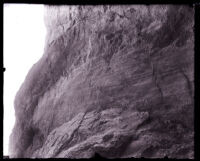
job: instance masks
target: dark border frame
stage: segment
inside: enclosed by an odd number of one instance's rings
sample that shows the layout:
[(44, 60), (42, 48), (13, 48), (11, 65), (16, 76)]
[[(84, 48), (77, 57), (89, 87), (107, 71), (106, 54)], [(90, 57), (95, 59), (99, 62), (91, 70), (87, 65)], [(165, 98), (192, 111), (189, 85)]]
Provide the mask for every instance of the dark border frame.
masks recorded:
[[(195, 46), (194, 51), (195, 49), (194, 62), (194, 84), (195, 88), (194, 93), (195, 91), (194, 102), (194, 124), (195, 130), (194, 145), (194, 156), (195, 160), (200, 158), (199, 156), (200, 152), (199, 146), (200, 142), (198, 130), (198, 120), (200, 116), (198, 117), (200, 105), (198, 98), (198, 94), (199, 90), (198, 88), (199, 80), (200, 75), (198, 75), (199, 64), (198, 53), (200, 52), (199, 49), (198, 43), (200, 38), (200, 2), (196, 2), (193, 0), (184, 1), (178, 0), (131, 0), (123, 0), (119, 1), (115, 0), (116, 1), (106, 0), (86, 0), (82, 1), (74, 0), (3, 0), (1, 5), (2, 9), (1, 11), (2, 15), (2, 21), (3, 19), (3, 5), (6, 3), (16, 3), (37, 4), (41, 4), (60, 5), (64, 5), (62, 4), (71, 5), (87, 5), (118, 4), (143, 4), (147, 5), (154, 4), (170, 4), (181, 5), (185, 4), (189, 5), (195, 9), (195, 19), (194, 30)], [(3, 95), (4, 77), (4, 73), (6, 70), (3, 63), (3, 49), (2, 51), (1, 57), (2, 85), (2, 95), (1, 99), (2, 103), (1, 114), (2, 128), (3, 130), (3, 111), (4, 113), (3, 106)], [(7, 156), (3, 156), (3, 131), (2, 129), (1, 146), (1, 153), (0, 155), (1, 159), (9, 159), (9, 157)], [(154, 160), (154, 159), (136, 158), (131, 158), (127, 159), (122, 159), (125, 160)], [(98, 154), (93, 158), (92, 158), (88, 160), (94, 159), (101, 160), (106, 158), (101, 158)], [(56, 158), (51, 158), (47, 160), (70, 160), (68, 159), (63, 158), (54, 159)], [(172, 159), (164, 158), (162, 159), (156, 159), (157, 160), (174, 160)], [(22, 160), (19, 158), (17, 159), (12, 159), (15, 160)], [(2, 43), (3, 41), (3, 33), (2, 35)], [(36, 159), (39, 160), (46, 160), (44, 159)], [(2, 45), (2, 50), (3, 48), (3, 43)], [(22, 158), (23, 160), (27, 158)]]

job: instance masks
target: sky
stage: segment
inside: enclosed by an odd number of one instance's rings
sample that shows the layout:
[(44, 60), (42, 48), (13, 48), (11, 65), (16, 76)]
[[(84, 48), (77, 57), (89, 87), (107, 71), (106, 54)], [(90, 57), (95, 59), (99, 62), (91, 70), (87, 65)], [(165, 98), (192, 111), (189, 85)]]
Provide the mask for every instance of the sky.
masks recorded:
[(44, 5), (22, 4), (4, 4), (3, 31), (3, 56), (4, 66), (6, 69), (4, 73), (4, 117), (3, 124), (4, 122), (3, 131), (3, 151), (4, 155), (9, 155), (8, 150), (9, 141), (9, 137), (12, 131), (15, 121), (14, 103), (14, 99), (16, 94), (19, 89), (32, 65), (38, 61), (42, 57), (44, 50), (44, 46), (46, 33), (46, 29), (44, 23)]

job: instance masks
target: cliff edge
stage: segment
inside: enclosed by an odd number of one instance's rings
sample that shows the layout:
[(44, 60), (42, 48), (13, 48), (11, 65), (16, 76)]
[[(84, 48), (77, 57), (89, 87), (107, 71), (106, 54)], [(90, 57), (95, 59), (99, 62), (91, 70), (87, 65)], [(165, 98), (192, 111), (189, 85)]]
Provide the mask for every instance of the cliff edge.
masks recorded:
[(194, 9), (188, 6), (158, 5), (100, 5), (96, 6), (45, 6), (45, 22), (47, 29), (45, 52), (39, 61), (33, 65), (15, 98), (15, 107), (16, 123), (10, 138), (10, 150), (12, 158), (90, 158), (97, 154), (106, 158), (127, 158), (131, 157), (162, 158), (166, 156), (170, 158), (194, 158), (194, 124), (193, 120), (194, 102), (194, 35), (193, 31), (194, 21)]

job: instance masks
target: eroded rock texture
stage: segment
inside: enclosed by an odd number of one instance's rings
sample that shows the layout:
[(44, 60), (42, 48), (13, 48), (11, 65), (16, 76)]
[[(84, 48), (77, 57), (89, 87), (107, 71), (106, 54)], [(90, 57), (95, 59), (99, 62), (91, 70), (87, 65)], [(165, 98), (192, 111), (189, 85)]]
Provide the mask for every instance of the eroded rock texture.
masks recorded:
[(45, 51), (41, 59), (31, 69), (16, 96), (15, 102), (16, 122), (10, 141), (11, 157), (52, 158), (88, 158), (93, 157), (95, 153), (107, 158), (123, 158), (134, 157), (161, 158), (167, 156), (171, 158), (193, 158), (194, 152), (193, 148), (194, 144), (193, 137), (194, 132), (193, 121), (193, 107), (194, 75), (193, 77), (194, 41), (193, 29), (194, 21), (194, 9), (188, 6), (154, 5), (116, 5), (112, 6), (106, 5), (102, 6), (46, 6), (45, 21), (48, 32), (46, 39)]

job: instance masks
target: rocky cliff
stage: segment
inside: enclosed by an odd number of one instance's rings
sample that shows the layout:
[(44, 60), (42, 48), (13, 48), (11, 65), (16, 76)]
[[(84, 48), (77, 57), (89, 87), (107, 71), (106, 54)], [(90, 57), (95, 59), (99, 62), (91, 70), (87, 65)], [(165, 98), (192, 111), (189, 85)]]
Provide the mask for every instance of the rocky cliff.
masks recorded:
[(108, 158), (127, 158), (132, 157), (161, 158), (167, 156), (171, 158), (194, 158), (194, 129), (193, 125), (194, 95), (194, 68), (194, 36), (193, 32), (194, 20), (194, 13), (193, 8), (188, 6), (158, 5), (99, 5), (97, 6), (45, 6), (45, 22), (47, 29), (45, 52), (39, 61), (33, 65), (20, 89), (16, 95), (15, 104), (16, 123), (10, 138), (10, 145), (11, 157), (22, 158), (90, 158), (96, 154)]

